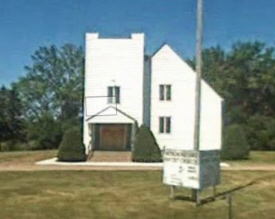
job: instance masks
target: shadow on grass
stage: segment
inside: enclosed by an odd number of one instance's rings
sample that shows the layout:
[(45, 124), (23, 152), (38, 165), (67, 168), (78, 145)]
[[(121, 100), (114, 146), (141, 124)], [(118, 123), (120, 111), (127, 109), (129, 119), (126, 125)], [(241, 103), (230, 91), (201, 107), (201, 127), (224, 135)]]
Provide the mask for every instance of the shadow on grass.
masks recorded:
[[(218, 199), (229, 199), (232, 194), (232, 193), (243, 189), (253, 185), (254, 184), (260, 182), (258, 181), (266, 180), (270, 178), (274, 178), (275, 176), (274, 174), (270, 174), (262, 177), (257, 178), (254, 180), (247, 183), (233, 188), (222, 192), (217, 193), (215, 194), (217, 195), (204, 198), (201, 198), (198, 205), (203, 205), (209, 203), (210, 203)], [(178, 200), (191, 202), (196, 203), (196, 201), (195, 200), (188, 196), (176, 195), (174, 198), (174, 200)]]
[[(252, 181), (246, 184), (242, 185), (236, 187), (222, 192), (216, 193), (216, 195), (200, 199), (199, 205), (203, 205), (208, 203), (213, 202), (218, 199), (225, 199), (234, 192), (245, 188), (251, 186), (261, 179), (257, 179), (257, 180)], [(178, 200), (191, 202), (196, 203), (196, 201), (189, 196), (177, 195), (174, 198), (174, 200)]]

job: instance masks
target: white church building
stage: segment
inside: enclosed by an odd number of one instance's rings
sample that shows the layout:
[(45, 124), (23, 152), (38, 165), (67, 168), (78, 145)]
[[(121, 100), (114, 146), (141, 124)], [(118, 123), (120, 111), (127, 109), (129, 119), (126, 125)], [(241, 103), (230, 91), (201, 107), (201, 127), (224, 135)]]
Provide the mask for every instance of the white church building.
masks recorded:
[[(134, 33), (128, 38), (100, 38), (99, 33), (86, 33), (85, 92), (84, 105), (83, 138), (87, 153), (92, 150), (105, 151), (131, 151), (133, 147), (133, 141), (136, 130), (140, 125), (144, 124), (150, 128), (154, 135), (160, 148), (184, 149), (189, 150), (193, 149), (195, 110), (195, 91), (196, 75), (194, 71), (169, 45), (165, 44), (151, 56), (145, 56), (144, 33)], [(206, 82), (202, 81), (201, 94), (200, 150), (221, 149), (222, 119), (222, 104), (223, 100)]]

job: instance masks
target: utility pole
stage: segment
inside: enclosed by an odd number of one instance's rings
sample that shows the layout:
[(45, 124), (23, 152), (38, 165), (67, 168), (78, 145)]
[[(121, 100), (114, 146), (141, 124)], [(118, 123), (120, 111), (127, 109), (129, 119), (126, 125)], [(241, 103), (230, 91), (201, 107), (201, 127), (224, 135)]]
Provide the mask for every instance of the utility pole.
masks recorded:
[[(203, 34), (203, 0), (197, 0), (197, 24), (196, 45), (196, 78), (195, 99), (195, 116), (194, 137), (194, 150), (199, 151), (200, 147), (200, 122), (201, 102), (201, 85), (202, 65), (202, 54)], [(198, 195), (199, 191), (194, 189), (192, 191), (192, 199), (198, 203)]]
[(194, 148), (195, 150), (199, 150), (200, 144), (200, 121), (201, 101), (201, 87), (202, 67), (202, 53), (203, 33), (203, 0), (198, 0), (197, 11), (197, 27), (196, 48), (196, 80), (195, 101), (195, 119), (194, 140)]

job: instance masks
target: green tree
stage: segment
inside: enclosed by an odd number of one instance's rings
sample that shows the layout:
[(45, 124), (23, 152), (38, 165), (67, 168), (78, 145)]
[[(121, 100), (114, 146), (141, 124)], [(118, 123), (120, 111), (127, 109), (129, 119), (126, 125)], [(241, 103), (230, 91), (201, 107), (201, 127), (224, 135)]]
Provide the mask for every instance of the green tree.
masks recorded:
[[(204, 49), (203, 54), (203, 77), (213, 88), (219, 94), (225, 99), (225, 120), (227, 125), (234, 124), (239, 124), (245, 128), (245, 134), (249, 141), (253, 149), (273, 149), (275, 133), (269, 132), (267, 133), (266, 128), (258, 128), (258, 122), (255, 122), (253, 118), (268, 118), (261, 126), (268, 127), (272, 126), (272, 121), (275, 117), (275, 67), (274, 48), (267, 46), (263, 43), (255, 41), (256, 42), (238, 42), (234, 44), (230, 50), (225, 51), (219, 46)], [(188, 61), (191, 66), (195, 67), (195, 59)]]
[(264, 43), (256, 42), (249, 42), (245, 43), (238, 43), (234, 44), (232, 50), (228, 56), (226, 74), (228, 75), (227, 84), (228, 82), (227, 91), (232, 94), (232, 98), (229, 99), (230, 107), (239, 106), (243, 112), (247, 114), (247, 118), (252, 115), (259, 114), (265, 115), (269, 114), (275, 116), (274, 111), (272, 108), (274, 101), (269, 100), (269, 95), (274, 96), (274, 89), (270, 89), (275, 85), (274, 70), (275, 64), (273, 48), (267, 48)]
[[(209, 85), (213, 87), (218, 94), (224, 97), (226, 97), (231, 94), (226, 93), (226, 89), (224, 89), (225, 81), (224, 82), (225, 77), (226, 59), (226, 52), (220, 47), (222, 46), (217, 45), (217, 46), (204, 49), (203, 52), (202, 56), (203, 60), (203, 78), (207, 81)], [(196, 61), (194, 57), (192, 60), (187, 60), (187, 61), (191, 66), (194, 70), (195, 68)]]
[(44, 149), (57, 148), (61, 140), (61, 137), (70, 126), (69, 124), (80, 126), (80, 119), (82, 115), (82, 109), (84, 66), (84, 53), (81, 47), (70, 44), (66, 44), (59, 48), (55, 46), (45, 47), (41, 47), (31, 56), (32, 60), (32, 64), (25, 67), (27, 73), (26, 76), (20, 78), (16, 84), (22, 103), (25, 117), (28, 123), (28, 140), (34, 140), (37, 144), (37, 149)]
[(84, 68), (84, 54), (82, 48), (69, 44), (67, 44), (58, 49), (56, 46), (45, 47), (41, 47), (31, 56), (33, 63), (31, 66), (26, 66), (27, 75), (21, 78), (17, 84), (18, 90), (23, 103), (23, 106), (25, 110), (25, 116), (31, 120), (39, 118), (45, 112), (49, 113), (54, 117), (62, 120), (73, 119), (77, 119), (81, 115), (82, 109), (82, 103)]
[(18, 96), (18, 93), (15, 87), (13, 87), (9, 89), (3, 86), (0, 90), (0, 142), (10, 141), (14, 142), (19, 141), (23, 141), (25, 137), (24, 128), (24, 123), (22, 115), (22, 107), (21, 102)]
[(40, 116), (38, 120), (30, 124), (29, 123), (28, 132), (28, 139), (31, 140), (35, 141), (35, 148), (32, 148), (38, 150), (47, 149), (51, 149), (58, 148), (59, 145), (62, 139), (62, 135), (63, 135), (62, 129), (61, 122), (55, 119), (54, 118), (51, 114), (45, 112)]

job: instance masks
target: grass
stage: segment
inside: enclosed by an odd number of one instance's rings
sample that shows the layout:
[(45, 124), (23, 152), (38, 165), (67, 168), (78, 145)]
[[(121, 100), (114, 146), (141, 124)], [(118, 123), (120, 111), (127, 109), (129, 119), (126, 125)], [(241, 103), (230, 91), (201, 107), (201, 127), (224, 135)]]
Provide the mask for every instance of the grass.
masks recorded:
[[(162, 171), (66, 171), (30, 171), (14, 172), (4, 171), (0, 172), (0, 219), (38, 219), (96, 218), (142, 218), (163, 219), (170, 218), (223, 219), (227, 218), (228, 209), (226, 200), (220, 198), (213, 202), (197, 207), (191, 202), (179, 200), (170, 200), (169, 195), (169, 188), (162, 183)], [(228, 191), (257, 179), (254, 184), (233, 193), (233, 218), (242, 219), (250, 218), (257, 219), (270, 219), (275, 218), (275, 172), (269, 171), (228, 171), (222, 171), (222, 184), (216, 188), (218, 193)], [(14, 162), (26, 164), (56, 156), (57, 151), (0, 152), (0, 165)], [(251, 152), (249, 161), (232, 161), (233, 165), (251, 165), (274, 164), (275, 152)], [(176, 189), (176, 195), (190, 195), (190, 191), (186, 189)], [(202, 196), (207, 198), (211, 193), (211, 189), (203, 191)]]
[(2, 164), (8, 162), (12, 162), (29, 163), (33, 163), (40, 160), (51, 158), (56, 156), (57, 152), (57, 150), (45, 150), (43, 151), (23, 151), (5, 152), (0, 152), (0, 164)]
[(275, 151), (251, 151), (249, 155), (249, 159), (245, 160), (237, 161), (225, 161), (225, 162), (230, 164), (233, 166), (256, 166), (263, 165), (275, 165)]
[[(0, 152), (0, 164), (6, 162), (10, 162), (14, 161), (19, 162), (23, 162), (23, 163), (27, 162), (29, 163), (37, 161), (54, 157), (57, 155), (57, 150), (45, 150), (43, 151), (24, 151), (4, 152)], [(250, 164), (254, 165), (263, 164), (274, 164), (275, 166), (275, 151), (251, 151), (248, 160), (238, 161), (224, 161), (233, 164)]]
[(250, 152), (250, 156), (249, 160), (247, 160), (248, 162), (259, 163), (271, 163), (275, 164), (275, 151), (252, 151)]
[[(227, 205), (225, 200), (219, 200), (196, 208), (193, 203), (185, 201), (169, 199), (169, 188), (162, 184), (162, 173), (159, 171), (115, 171), (111, 172), (105, 171), (38, 171), (34, 172), (1, 172), (0, 177), (1, 186), (0, 189), (0, 201), (1, 205), (0, 214), (1, 219), (9, 219), (18, 218), (22, 219), (47, 218), (55, 219), (64, 218), (163, 218), (200, 218), (204, 219), (221, 218), (227, 218)], [(218, 192), (225, 191), (246, 183), (259, 177), (266, 177), (250, 187), (235, 192), (233, 196), (233, 210), (234, 218), (248, 218), (261, 219), (266, 218), (270, 219), (275, 217), (275, 172), (245, 172), (227, 171), (222, 173), (222, 185), (218, 187)], [(183, 189), (178, 189), (176, 194), (183, 194), (188, 195), (191, 191)], [(210, 191), (205, 191), (203, 195), (207, 196)]]

